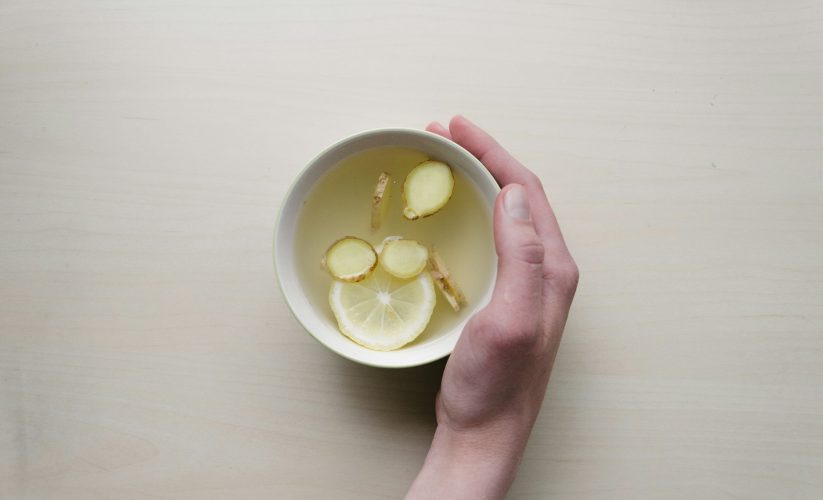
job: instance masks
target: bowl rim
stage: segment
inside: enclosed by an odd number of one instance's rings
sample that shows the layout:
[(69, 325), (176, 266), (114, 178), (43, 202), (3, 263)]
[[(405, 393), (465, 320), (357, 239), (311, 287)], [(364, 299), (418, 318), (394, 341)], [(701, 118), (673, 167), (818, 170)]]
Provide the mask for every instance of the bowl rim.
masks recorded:
[[(454, 348), (448, 349), (430, 358), (411, 359), (407, 362), (382, 364), (377, 362), (372, 362), (343, 353), (328, 344), (312, 331), (297, 312), (293, 300), (285, 290), (280, 269), (281, 265), (278, 249), (278, 236), (282, 227), (284, 210), (297, 185), (310, 169), (322, 158), (349, 143), (358, 141), (364, 138), (377, 135), (384, 135), (403, 134), (414, 135), (438, 142), (464, 156), (467, 162), (471, 163), (499, 194), (500, 186), (485, 166), (471, 153), (455, 142), (442, 136), (428, 131), (410, 128), (397, 127), (367, 129), (344, 138), (329, 145), (317, 154), (301, 168), (284, 193), (277, 210), (272, 243), (273, 264), (276, 280), (282, 296), (292, 315), (306, 332), (316, 341), (335, 354), (349, 360), (363, 365), (380, 368), (408, 368), (425, 365), (442, 359), (450, 355)], [(470, 179), (472, 183), (477, 184), (474, 180)], [(492, 282), (490, 289), (494, 286)]]

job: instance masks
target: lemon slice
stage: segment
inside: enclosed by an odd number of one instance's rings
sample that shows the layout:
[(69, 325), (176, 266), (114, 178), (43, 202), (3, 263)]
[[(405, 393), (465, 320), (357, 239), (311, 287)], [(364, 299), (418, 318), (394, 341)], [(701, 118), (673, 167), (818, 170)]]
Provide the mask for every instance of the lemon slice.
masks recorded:
[(366, 279), (356, 283), (336, 281), (332, 284), (329, 295), (329, 302), (341, 332), (356, 342), (371, 349), (385, 351), (396, 349), (416, 339), (425, 329), (430, 319), (436, 303), (436, 299), (433, 282), (429, 273), (421, 273), (413, 279), (400, 279), (392, 276), (378, 266)]

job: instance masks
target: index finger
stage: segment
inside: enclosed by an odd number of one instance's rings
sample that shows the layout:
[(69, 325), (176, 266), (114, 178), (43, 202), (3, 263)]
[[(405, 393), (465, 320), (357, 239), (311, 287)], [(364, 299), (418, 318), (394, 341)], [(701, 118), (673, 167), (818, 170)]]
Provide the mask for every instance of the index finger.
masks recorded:
[(568, 251), (555, 215), (549, 203), (540, 179), (507, 152), (494, 138), (464, 117), (459, 115), (450, 120), (449, 129), (453, 140), (470, 152), (482, 162), (501, 186), (513, 183), (521, 184), (526, 188), (532, 213), (533, 224), (547, 251), (555, 255), (568, 255)]

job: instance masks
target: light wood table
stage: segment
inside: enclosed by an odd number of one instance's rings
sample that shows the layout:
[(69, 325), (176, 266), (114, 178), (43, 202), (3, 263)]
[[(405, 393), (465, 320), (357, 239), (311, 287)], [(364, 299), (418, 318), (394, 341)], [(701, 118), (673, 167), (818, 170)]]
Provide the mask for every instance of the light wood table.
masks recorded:
[(324, 350), (293, 320), (276, 286), (271, 255), (273, 223), (286, 187), (305, 163), (327, 144), (364, 128), (417, 126), (461, 112), (483, 125), (544, 180), (583, 276), (542, 413), (510, 497), (519, 499), (712, 498), (823, 498), (823, 4), (817, 0), (684, 2), (643, 0), (546, 2), (359, 2), (4, 0), (0, 4), (0, 498), (319, 498), (400, 498), (418, 470), (433, 431), (433, 401), (444, 363), (395, 372), (358, 366)]

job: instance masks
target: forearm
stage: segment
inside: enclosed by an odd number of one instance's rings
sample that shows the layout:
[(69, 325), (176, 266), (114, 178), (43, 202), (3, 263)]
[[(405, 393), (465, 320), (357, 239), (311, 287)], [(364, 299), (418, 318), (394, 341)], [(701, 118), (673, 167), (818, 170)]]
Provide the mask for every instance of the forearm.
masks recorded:
[(406, 499), (500, 499), (504, 497), (514, 479), (522, 455), (526, 440), (521, 433), (513, 432), (493, 431), (494, 435), (484, 432), (457, 432), (440, 425), (436, 430), (431, 447), (420, 472), (407, 495)]

